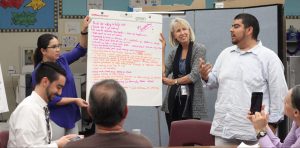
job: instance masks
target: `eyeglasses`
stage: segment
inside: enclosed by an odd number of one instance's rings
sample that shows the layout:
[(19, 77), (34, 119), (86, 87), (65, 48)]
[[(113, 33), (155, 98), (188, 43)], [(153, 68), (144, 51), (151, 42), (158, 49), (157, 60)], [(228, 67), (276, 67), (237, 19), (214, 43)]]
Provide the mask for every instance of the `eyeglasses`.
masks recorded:
[(58, 49), (56, 48), (61, 48), (62, 46), (62, 44), (57, 44), (59, 45), (55, 45), (47, 47), (47, 48)]

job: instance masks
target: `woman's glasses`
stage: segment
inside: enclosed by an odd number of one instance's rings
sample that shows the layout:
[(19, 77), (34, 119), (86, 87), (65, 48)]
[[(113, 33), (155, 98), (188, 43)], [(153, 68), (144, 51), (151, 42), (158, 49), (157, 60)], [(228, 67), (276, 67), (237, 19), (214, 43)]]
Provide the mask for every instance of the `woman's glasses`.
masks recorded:
[(62, 44), (57, 44), (59, 45), (55, 45), (47, 47), (47, 48), (58, 49), (56, 48), (61, 48), (62, 46)]

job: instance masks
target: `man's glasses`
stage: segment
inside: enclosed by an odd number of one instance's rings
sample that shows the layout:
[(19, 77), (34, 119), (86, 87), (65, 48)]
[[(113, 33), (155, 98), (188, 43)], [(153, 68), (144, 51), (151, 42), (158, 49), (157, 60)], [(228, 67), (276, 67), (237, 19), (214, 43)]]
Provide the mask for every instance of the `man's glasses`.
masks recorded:
[(56, 48), (61, 48), (62, 46), (62, 44), (57, 44), (59, 45), (55, 45), (47, 47), (47, 48), (58, 49)]

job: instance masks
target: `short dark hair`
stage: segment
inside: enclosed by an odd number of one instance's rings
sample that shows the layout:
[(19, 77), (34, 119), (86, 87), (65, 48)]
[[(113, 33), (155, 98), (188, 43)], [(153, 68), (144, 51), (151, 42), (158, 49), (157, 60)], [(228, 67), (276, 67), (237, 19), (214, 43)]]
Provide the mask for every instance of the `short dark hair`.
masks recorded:
[(300, 85), (297, 85), (292, 88), (291, 96), (291, 100), (293, 108), (300, 110)]
[(252, 27), (253, 29), (253, 33), (252, 38), (256, 40), (257, 40), (258, 36), (260, 30), (259, 23), (256, 17), (250, 14), (246, 13), (242, 13), (238, 14), (237, 16), (235, 16), (234, 20), (239, 19), (241, 19), (243, 24), (244, 24), (245, 28)]
[(112, 127), (118, 124), (124, 118), (126, 114), (125, 109), (127, 105), (127, 96), (124, 88), (116, 81), (111, 79), (108, 79), (94, 84), (90, 91), (89, 101), (90, 107), (90, 112), (92, 116), (94, 123), (105, 127)]
[(52, 82), (56, 80), (58, 80), (59, 74), (60, 74), (66, 77), (66, 73), (64, 69), (60, 67), (57, 63), (53, 62), (44, 62), (40, 64), (36, 71), (36, 75), (35, 80), (36, 78), (36, 82), (38, 85), (41, 81), (43, 77), (47, 77), (48, 78), (50, 82)]

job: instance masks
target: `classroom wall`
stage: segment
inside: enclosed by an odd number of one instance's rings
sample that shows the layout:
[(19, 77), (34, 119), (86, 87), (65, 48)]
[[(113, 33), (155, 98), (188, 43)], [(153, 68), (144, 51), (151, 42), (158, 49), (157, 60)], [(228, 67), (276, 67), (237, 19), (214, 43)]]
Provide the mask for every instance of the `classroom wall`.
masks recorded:
[[(15, 89), (17, 85), (19, 77), (17, 76), (9, 76), (8, 73), (8, 67), (10, 66), (14, 66), (15, 71), (16, 69), (16, 74), (20, 74), (21, 70), (20, 63), (20, 48), (23, 47), (36, 47), (36, 43), (38, 38), (41, 34), (48, 33), (46, 32), (38, 32), (34, 33), (22, 32), (17, 33), (13, 32), (9, 33), (0, 33), (0, 48), (1, 52), (0, 57), (0, 61), (2, 69), (5, 87), (7, 98), (9, 109), (10, 111), (6, 113), (3, 113), (3, 117), (4, 119), (8, 119), (10, 114), (14, 109), (16, 106), (16, 98)], [(86, 58), (82, 58), (71, 65), (71, 66), (73, 73), (86, 73)], [(80, 22), (81, 24), (82, 19), (59, 19), (58, 22), (58, 28), (59, 32), (55, 32), (54, 34), (58, 35), (59, 39), (60, 38), (64, 31), (64, 22), (67, 21)], [(64, 52), (69, 49), (61, 49), (61, 52)], [(77, 35), (79, 40), (80, 35)]]
[[(128, 6), (129, 0), (103, 0), (104, 4), (104, 9), (109, 10), (113, 10), (126, 11), (128, 10)], [(193, 0), (161, 0), (161, 4), (164, 5), (183, 4), (186, 5), (191, 5), (191, 4)], [(206, 0), (209, 1), (211, 0)], [(117, 4), (119, 5), (116, 5)]]
[[(17, 33), (15, 32), (10, 33), (0, 33), (0, 43), (1, 47), (0, 48), (1, 52), (0, 57), (0, 62), (2, 66), (3, 77), (4, 81), (7, 98), (8, 103), (10, 112), (6, 113), (3, 113), (3, 118), (8, 119), (10, 114), (14, 109), (16, 105), (15, 98), (16, 98), (15, 89), (16, 85), (17, 87), (18, 77), (16, 76), (12, 77), (8, 75), (8, 66), (14, 66), (17, 74), (20, 73), (20, 47), (36, 47), (36, 43), (38, 36), (47, 32), (38, 32), (34, 33), (22, 32)], [(127, 11), (128, 7), (129, 0), (104, 0), (104, 9), (110, 10)], [(82, 58), (71, 65), (73, 73), (86, 73), (86, 58)], [(58, 32), (55, 32), (59, 38), (64, 34), (64, 24), (68, 21), (81, 22), (82, 19), (58, 19)], [(186, 4), (190, 5), (193, 0), (178, 0), (174, 1), (166, 0), (162, 0), (162, 4), (174, 4), (172, 3)], [(62, 49), (62, 53), (66, 50)], [(78, 37), (79, 40), (79, 34)]]
[[(46, 32), (39, 33), (38, 32), (34, 33), (0, 33), (0, 61), (2, 68), (5, 86), (10, 112), (4, 114), (4, 119), (8, 119), (10, 114), (14, 109), (16, 105), (15, 100), (15, 95), (14, 90), (17, 85), (18, 77), (12, 77), (7, 74), (8, 66), (11, 65), (15, 67), (16, 73), (20, 73), (20, 47), (36, 47), (36, 43), (38, 36)], [(165, 132), (166, 128), (164, 116), (163, 114), (159, 114), (157, 119), (152, 120), (146, 124), (139, 124), (139, 122), (133, 122), (136, 118), (135, 117), (139, 115), (139, 111), (145, 109), (139, 108), (130, 108), (130, 115), (128, 118), (128, 120), (138, 125), (132, 125), (126, 124), (125, 128), (129, 129), (132, 127), (143, 129), (146, 129), (150, 127), (154, 129), (151, 133), (147, 133), (148, 131), (142, 129), (142, 133), (150, 135), (151, 139), (156, 143), (159, 141), (159, 137), (161, 136), (161, 141), (162, 145), (167, 145), (168, 138), (168, 134)], [(112, 0), (104, 0), (104, 9), (115, 10), (122, 10), (126, 11), (128, 7), (128, 1)], [(73, 64), (71, 66), (73, 73), (86, 73), (86, 58), (82, 58)], [(81, 19), (59, 19), (58, 22), (59, 30), (56, 34), (60, 37), (64, 34), (64, 26), (65, 22), (73, 21), (76, 22), (81, 22)], [(300, 29), (300, 19), (286, 19), (286, 28), (293, 24), (295, 28)], [(159, 113), (159, 109), (154, 108), (146, 108), (151, 111), (148, 111), (145, 117), (149, 117), (148, 114), (151, 115)], [(162, 0), (162, 4), (169, 4), (173, 1), (169, 0)], [(182, 0), (186, 3), (180, 3), (189, 5), (191, 1), (189, 2)], [(120, 2), (120, 5), (116, 5), (113, 3), (117, 1)], [(157, 136), (157, 134), (160, 129), (162, 134)], [(178, 4), (181, 0), (177, 0), (173, 2)], [(213, 4), (212, 0), (210, 3), (206, 3), (206, 5)], [(63, 53), (66, 50), (62, 50)], [(164, 124), (160, 124), (161, 121)], [(79, 34), (78, 37), (79, 40)], [(213, 104), (210, 105), (213, 106)]]
[[(38, 36), (46, 32), (39, 32), (31, 33), (23, 32), (17, 33), (11, 32), (13, 33), (0, 33), (0, 62), (2, 66), (3, 77), (5, 85), (6, 92), (8, 104), (9, 106), (10, 112), (3, 114), (4, 119), (8, 119), (11, 111), (13, 111), (16, 105), (15, 100), (15, 95), (14, 91), (17, 84), (18, 77), (13, 77), (9, 76), (7, 72), (8, 70), (8, 66), (14, 66), (16, 73), (20, 73), (20, 47), (36, 47), (36, 43)], [(120, 10), (127, 11), (128, 5), (129, 0), (104, 0), (104, 9), (111, 10)], [(86, 72), (86, 58), (83, 58), (71, 65), (71, 67), (74, 73), (82, 73)], [(192, 2), (192, 0), (160, 0), (163, 5), (177, 4), (181, 4), (190, 5)], [(286, 29), (292, 24), (296, 29), (300, 30), (300, 19), (287, 19), (286, 22)], [(59, 30), (58, 35), (61, 35), (64, 29), (64, 21), (77, 21), (81, 22), (81, 19), (58, 19), (59, 26)], [(296, 9), (295, 5), (286, 5), (289, 6), (294, 6), (290, 8), (286, 8), (286, 12), (289, 14), (295, 14), (299, 15), (300, 9)], [(206, 4), (207, 8), (212, 8), (215, 0), (206, 0)], [(295, 2), (296, 0), (289, 0), (286, 2)], [(298, 0), (296, 4), (300, 4)], [(120, 5), (116, 5), (117, 2)]]
[(0, 48), (1, 52), (0, 57), (0, 61), (2, 68), (3, 76), (5, 87), (7, 98), (8, 103), (10, 112), (3, 114), (4, 118), (4, 119), (8, 119), (9, 116), (11, 111), (15, 108), (16, 105), (15, 100), (15, 96), (14, 89), (15, 89), (18, 78), (19, 77), (10, 77), (8, 74), (8, 66), (11, 65), (15, 68), (17, 73), (21, 72), (20, 71), (20, 66), (19, 68), (20, 62), (20, 52), (19, 48), (20, 46), (29, 47), (34, 46), (34, 43), (36, 39), (40, 34), (41, 33), (0, 33)]
[[(16, 105), (16, 99), (15, 88), (17, 85), (18, 80), (18, 76), (12, 76), (14, 77), (8, 75), (8, 67), (13, 65), (18, 75), (21, 69), (20, 64), (20, 47), (36, 47), (37, 38), (42, 34), (47, 32), (36, 32), (32, 33), (26, 32), (18, 32), (4, 33), (0, 32), (0, 61), (2, 68), (3, 76), (5, 87), (7, 98), (9, 108), (9, 112), (2, 114), (4, 119), (8, 119), (11, 112), (15, 109)], [(104, 10), (109, 10), (128, 11), (128, 6), (129, 0), (104, 0)], [(71, 65), (73, 73), (86, 73), (86, 58), (82, 58)], [(67, 21), (81, 22), (83, 19), (60, 19), (58, 16), (58, 32), (53, 33), (58, 35), (59, 39), (64, 33), (64, 23)], [(189, 5), (192, 3), (192, 0), (161, 0), (162, 5), (182, 4)], [(62, 53), (66, 50), (62, 49)], [(79, 40), (79, 34), (78, 37)]]
[(296, 29), (298, 29), (299, 32), (300, 30), (300, 19), (286, 19), (286, 29), (287, 29), (291, 26), (289, 25), (293, 25)]

